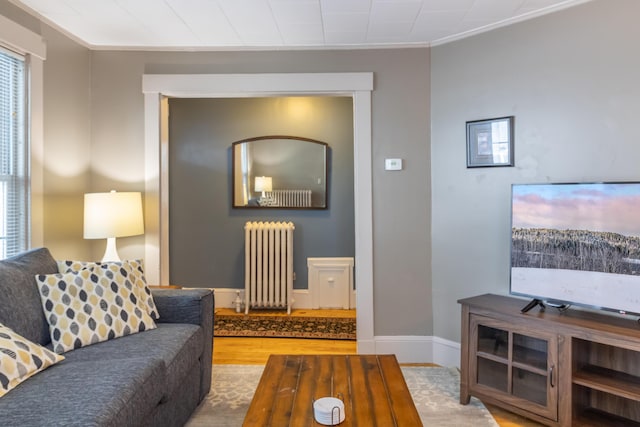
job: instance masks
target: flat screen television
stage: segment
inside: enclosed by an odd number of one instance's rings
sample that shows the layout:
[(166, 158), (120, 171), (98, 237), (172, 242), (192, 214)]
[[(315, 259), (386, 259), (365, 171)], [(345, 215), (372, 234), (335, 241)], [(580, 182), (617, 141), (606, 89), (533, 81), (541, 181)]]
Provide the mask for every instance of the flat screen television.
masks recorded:
[(572, 304), (636, 315), (640, 313), (640, 182), (599, 183), (512, 184), (511, 223), (512, 228), (511, 247), (510, 294), (533, 298), (532, 304), (545, 301), (554, 305), (568, 305)]

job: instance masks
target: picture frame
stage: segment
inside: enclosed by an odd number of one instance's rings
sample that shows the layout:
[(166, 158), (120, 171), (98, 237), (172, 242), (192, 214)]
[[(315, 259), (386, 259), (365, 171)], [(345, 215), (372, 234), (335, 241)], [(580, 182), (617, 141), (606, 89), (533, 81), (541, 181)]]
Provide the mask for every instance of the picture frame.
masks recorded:
[(467, 157), (467, 168), (486, 167), (510, 167), (514, 166), (514, 116), (506, 116), (496, 118), (468, 121), (466, 123)]

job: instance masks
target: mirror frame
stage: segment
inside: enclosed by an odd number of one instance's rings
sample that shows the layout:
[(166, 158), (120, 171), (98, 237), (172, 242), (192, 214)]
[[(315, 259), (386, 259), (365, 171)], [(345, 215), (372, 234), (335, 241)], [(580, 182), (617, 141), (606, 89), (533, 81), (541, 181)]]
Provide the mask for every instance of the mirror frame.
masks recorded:
[[(329, 146), (327, 143), (309, 138), (284, 135), (268, 135), (242, 139), (231, 144), (232, 164), (231, 190), (232, 196), (232, 208), (237, 209), (269, 209), (324, 210), (328, 209), (329, 202), (328, 167), (328, 152)], [(236, 146), (243, 143), (257, 141), (272, 140), (275, 139), (281, 139), (294, 140), (322, 145), (324, 148), (323, 169), (324, 175), (324, 198), (325, 202), (323, 206), (282, 206), (238, 205), (236, 199)]]

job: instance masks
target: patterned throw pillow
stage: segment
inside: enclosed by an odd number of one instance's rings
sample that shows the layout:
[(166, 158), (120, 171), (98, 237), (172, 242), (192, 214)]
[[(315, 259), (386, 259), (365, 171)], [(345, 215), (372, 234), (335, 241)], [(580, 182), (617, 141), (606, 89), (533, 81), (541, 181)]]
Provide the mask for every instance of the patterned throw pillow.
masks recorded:
[(61, 274), (41, 275), (36, 276), (42, 304), (49, 327), (55, 353), (61, 353), (91, 344), (156, 328), (155, 324), (140, 300), (133, 291), (133, 285), (121, 270), (115, 271), (109, 269), (96, 268)]
[(147, 285), (144, 273), (143, 265), (141, 260), (127, 260), (119, 262), (88, 262), (65, 260), (67, 261), (57, 261), (58, 265), (58, 269), (60, 273), (77, 272), (83, 269), (89, 269), (100, 268), (107, 269), (124, 268), (126, 273), (131, 275), (130, 280), (134, 287), (134, 291), (145, 307), (149, 315), (155, 320), (160, 319), (151, 291)]
[(30, 377), (54, 364), (64, 360), (64, 356), (58, 355), (43, 347), (26, 339), (4, 325), (0, 324), (0, 398), (22, 382)]

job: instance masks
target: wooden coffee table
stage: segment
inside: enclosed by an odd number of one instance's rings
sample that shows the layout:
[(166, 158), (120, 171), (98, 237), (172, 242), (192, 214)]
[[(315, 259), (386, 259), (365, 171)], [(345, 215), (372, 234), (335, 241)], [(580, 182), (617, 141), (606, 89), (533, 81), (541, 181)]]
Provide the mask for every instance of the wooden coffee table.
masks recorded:
[(381, 426), (414, 427), (423, 425), (416, 409), (402, 373), (394, 355), (270, 355), (244, 421), (244, 427), (270, 426), (277, 427), (320, 426), (314, 421), (313, 410), (313, 401), (322, 397), (332, 396), (342, 398), (345, 405), (345, 421), (339, 426)]

